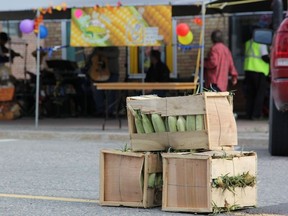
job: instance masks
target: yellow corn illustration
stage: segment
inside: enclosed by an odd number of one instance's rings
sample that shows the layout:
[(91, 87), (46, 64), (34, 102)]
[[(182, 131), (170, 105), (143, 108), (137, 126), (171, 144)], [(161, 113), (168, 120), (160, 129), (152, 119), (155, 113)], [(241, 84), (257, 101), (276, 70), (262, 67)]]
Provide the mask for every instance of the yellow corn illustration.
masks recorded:
[(159, 26), (159, 33), (164, 37), (164, 41), (165, 43), (169, 43), (170, 42), (172, 37), (171, 18), (171, 9), (168, 8), (170, 7), (156, 6), (146, 6), (144, 11), (143, 16), (150, 26)]

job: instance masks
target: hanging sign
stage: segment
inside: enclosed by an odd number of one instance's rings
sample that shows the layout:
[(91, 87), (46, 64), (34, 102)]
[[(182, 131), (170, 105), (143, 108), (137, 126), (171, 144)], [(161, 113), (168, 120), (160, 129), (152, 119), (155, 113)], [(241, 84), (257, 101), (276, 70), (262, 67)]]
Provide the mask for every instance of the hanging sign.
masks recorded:
[(135, 7), (131, 6), (120, 6), (114, 7), (110, 6), (102, 7), (96, 6), (93, 8), (75, 8), (71, 10), (71, 25), (70, 46), (80, 46), (84, 47), (91, 46), (153, 46), (170, 45), (172, 42), (172, 27), (171, 6), (139, 6)]

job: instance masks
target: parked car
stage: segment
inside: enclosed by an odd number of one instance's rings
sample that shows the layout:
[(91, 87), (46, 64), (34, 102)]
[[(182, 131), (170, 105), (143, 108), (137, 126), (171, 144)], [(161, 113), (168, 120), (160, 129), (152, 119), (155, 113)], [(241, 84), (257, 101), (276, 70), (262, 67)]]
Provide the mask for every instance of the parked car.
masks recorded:
[(271, 155), (284, 156), (288, 156), (288, 17), (286, 16), (283, 21), (283, 4), (282, 0), (273, 0), (273, 22), (274, 30), (260, 29), (254, 31), (254, 38), (255, 42), (269, 45), (271, 49), (270, 56), (271, 80), (271, 92), (269, 128), (269, 150)]

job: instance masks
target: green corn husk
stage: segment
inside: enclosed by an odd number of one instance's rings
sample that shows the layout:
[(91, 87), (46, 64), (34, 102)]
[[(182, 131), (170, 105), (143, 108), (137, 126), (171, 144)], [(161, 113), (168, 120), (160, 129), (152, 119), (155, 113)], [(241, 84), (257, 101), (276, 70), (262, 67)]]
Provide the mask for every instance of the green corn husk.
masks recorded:
[(196, 129), (196, 116), (194, 115), (188, 115), (186, 118), (186, 130), (189, 131), (195, 131)]
[(169, 132), (177, 132), (177, 117), (175, 116), (169, 116), (168, 119), (168, 126)]
[(135, 119), (135, 124), (137, 133), (142, 134), (146, 133), (145, 132), (143, 125), (142, 119), (141, 115), (140, 110), (138, 110), (134, 113), (136, 113), (135, 116), (134, 121)]
[(186, 121), (184, 117), (183, 116), (179, 116), (177, 120), (177, 130), (180, 132), (185, 132), (186, 130)]
[(197, 131), (202, 130), (204, 130), (204, 117), (201, 113), (201, 115), (196, 115), (196, 128), (195, 128)]
[(150, 188), (154, 188), (155, 187), (156, 173), (153, 173), (149, 175), (148, 180), (148, 187)]
[(142, 120), (143, 126), (145, 133), (154, 133), (154, 131), (151, 121), (147, 115), (142, 113), (141, 116), (142, 116)]
[(153, 113), (151, 116), (152, 124), (156, 133), (164, 132), (166, 131), (165, 124), (162, 118), (159, 114)]

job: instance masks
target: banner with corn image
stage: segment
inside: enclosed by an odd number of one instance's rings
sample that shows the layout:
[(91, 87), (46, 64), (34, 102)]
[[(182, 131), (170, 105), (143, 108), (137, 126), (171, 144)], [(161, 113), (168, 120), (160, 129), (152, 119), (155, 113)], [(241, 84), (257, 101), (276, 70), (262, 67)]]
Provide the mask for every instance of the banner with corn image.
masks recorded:
[(138, 6), (112, 7), (90, 8), (75, 8), (71, 10), (71, 26), (70, 45), (75, 47), (80, 46), (129, 46), (150, 46), (171, 45), (172, 41), (172, 17), (171, 6), (166, 6), (160, 5), (158, 6)]

